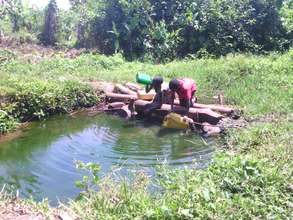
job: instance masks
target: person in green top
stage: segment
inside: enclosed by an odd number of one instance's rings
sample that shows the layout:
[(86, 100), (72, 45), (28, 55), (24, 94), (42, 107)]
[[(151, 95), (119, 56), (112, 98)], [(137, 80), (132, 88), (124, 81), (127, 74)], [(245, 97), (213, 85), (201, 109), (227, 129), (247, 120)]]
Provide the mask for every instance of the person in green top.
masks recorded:
[(144, 112), (145, 115), (149, 115), (153, 113), (155, 110), (160, 109), (163, 103), (163, 93), (161, 87), (161, 86), (163, 82), (163, 78), (159, 76), (155, 76), (152, 80), (152, 82), (150, 85), (146, 85), (146, 93), (150, 92), (151, 89), (154, 89), (156, 93), (156, 94), (152, 102), (152, 103), (146, 105), (146, 108)]

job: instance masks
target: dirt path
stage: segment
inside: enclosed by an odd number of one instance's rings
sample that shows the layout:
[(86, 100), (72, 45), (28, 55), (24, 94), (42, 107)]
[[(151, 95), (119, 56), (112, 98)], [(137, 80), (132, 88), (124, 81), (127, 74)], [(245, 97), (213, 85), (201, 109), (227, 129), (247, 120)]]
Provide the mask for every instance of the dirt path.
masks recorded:
[(67, 212), (61, 209), (57, 208), (53, 208), (49, 207), (46, 203), (41, 203), (37, 205), (36, 203), (32, 202), (31, 203), (20, 199), (10, 199), (3, 197), (5, 196), (0, 196), (0, 220), (56, 220), (79, 220), (79, 218), (75, 217)]
[[(10, 37), (3, 37), (0, 42), (0, 50), (8, 51), (12, 57), (18, 55), (18, 57), (27, 62), (32, 63), (37, 63), (43, 60), (49, 59), (56, 56), (59, 56), (67, 58), (75, 58), (86, 51), (85, 49), (61, 49), (50, 47), (46, 47), (41, 45), (30, 43), (22, 43)], [(0, 56), (0, 63), (6, 60), (8, 58), (6, 57), (1, 57), (1, 53)]]

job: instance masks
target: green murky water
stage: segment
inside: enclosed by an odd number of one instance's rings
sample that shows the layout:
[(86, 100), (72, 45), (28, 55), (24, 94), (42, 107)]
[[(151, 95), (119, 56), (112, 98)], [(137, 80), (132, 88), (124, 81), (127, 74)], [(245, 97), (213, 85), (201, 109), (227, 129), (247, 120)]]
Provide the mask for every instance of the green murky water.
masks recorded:
[(202, 138), (193, 134), (187, 134), (182, 131), (166, 130), (157, 125), (153, 125), (140, 121), (130, 122), (111, 116), (99, 115), (95, 117), (80, 116), (76, 118), (71, 118), (67, 116), (60, 116), (51, 118), (46, 121), (32, 123), (30, 127), (23, 130), (21, 135), (11, 140), (0, 142), (0, 184), (5, 182), (13, 184), (20, 191), (21, 195), (26, 197), (31, 195), (37, 200), (47, 197), (52, 201), (62, 200), (63, 201), (67, 198), (73, 198), (78, 194), (79, 190), (75, 187), (74, 182), (82, 177), (82, 172), (75, 170), (74, 160), (80, 160), (86, 162), (93, 161), (99, 163), (102, 168), (101, 174), (109, 171), (113, 166), (117, 165), (122, 166), (126, 169), (143, 169), (151, 173), (153, 166), (165, 161), (172, 166), (178, 167), (190, 164), (196, 159), (199, 167), (203, 167), (207, 165), (211, 158), (213, 150), (212, 145), (212, 140)]

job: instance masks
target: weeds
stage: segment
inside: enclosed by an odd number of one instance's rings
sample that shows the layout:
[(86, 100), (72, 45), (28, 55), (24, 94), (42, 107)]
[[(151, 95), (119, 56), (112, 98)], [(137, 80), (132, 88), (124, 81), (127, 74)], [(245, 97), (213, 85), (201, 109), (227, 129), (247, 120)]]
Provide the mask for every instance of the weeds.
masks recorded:
[[(255, 154), (241, 154), (234, 156), (227, 153), (219, 153), (215, 156), (214, 161), (207, 170), (199, 170), (187, 168), (178, 170), (167, 167), (161, 167), (156, 178), (151, 180), (146, 176), (142, 174), (136, 176), (135, 180), (124, 179), (120, 180), (108, 178), (100, 180), (97, 186), (100, 191), (91, 191), (87, 194), (83, 194), (79, 199), (70, 203), (69, 206), (75, 213), (83, 219), (238, 219), (240, 218), (251, 219), (257, 218), (266, 219), (272, 218), (277, 219), (283, 219), (290, 218), (292, 210), (292, 191), (290, 188), (290, 182), (292, 182), (292, 173), (288, 172), (286, 173), (278, 171), (283, 165), (273, 160), (274, 154), (279, 155), (284, 154), (282, 148), (278, 147), (271, 153), (271, 158), (260, 158)], [(158, 190), (150, 191), (155, 185)]]
[(237, 150), (237, 154), (233, 151), (218, 152), (209, 167), (204, 170), (198, 170), (193, 168), (173, 169), (165, 165), (158, 167), (155, 177), (150, 179), (145, 173), (136, 173), (134, 178), (118, 178), (113, 174), (99, 180), (97, 171), (98, 165), (92, 164), (84, 164), (80, 167), (89, 169), (91, 177), (82, 179), (87, 181), (86, 186), (93, 186), (75, 200), (70, 202), (68, 208), (83, 219), (288, 219), (292, 218), (292, 204), (293, 200), (292, 181), (292, 159), (293, 153), (291, 148), (292, 134), (288, 131), (292, 130), (292, 125), (287, 120), (274, 126), (268, 123), (253, 125), (248, 129), (230, 132), (224, 139), (232, 148)]

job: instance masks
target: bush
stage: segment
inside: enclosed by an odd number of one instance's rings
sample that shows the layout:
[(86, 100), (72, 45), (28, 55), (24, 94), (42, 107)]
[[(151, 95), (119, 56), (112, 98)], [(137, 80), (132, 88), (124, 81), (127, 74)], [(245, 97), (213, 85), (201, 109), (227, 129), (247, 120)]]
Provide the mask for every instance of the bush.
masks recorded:
[(5, 95), (9, 98), (10, 105), (6, 106), (6, 109), (9, 114), (15, 118), (19, 119), (21, 121), (36, 119), (40, 119), (57, 113), (64, 113), (69, 112), (77, 108), (84, 107), (88, 107), (93, 105), (97, 102), (97, 98), (94, 92), (87, 86), (83, 84), (77, 82), (71, 81), (63, 81), (65, 82), (52, 81), (48, 82), (35, 80), (31, 82), (24, 82), (17, 80), (8, 80), (9, 85), (15, 89), (15, 90)]
[(0, 107), (0, 133), (5, 133), (15, 128), (16, 126), (16, 122), (21, 122), (44, 118), (54, 114), (62, 113), (66, 113), (79, 108), (92, 106), (97, 103), (98, 98), (92, 89), (86, 85), (76, 81), (52, 81), (54, 80), (46, 81), (29, 78), (26, 80), (8, 77), (8, 78), (3, 77), (4, 81), (0, 83), (5, 84), (5, 87), (0, 87), (1, 100)]
[(14, 119), (8, 115), (5, 111), (1, 110), (0, 111), (0, 134), (3, 134), (14, 129), (16, 127), (16, 123)]

